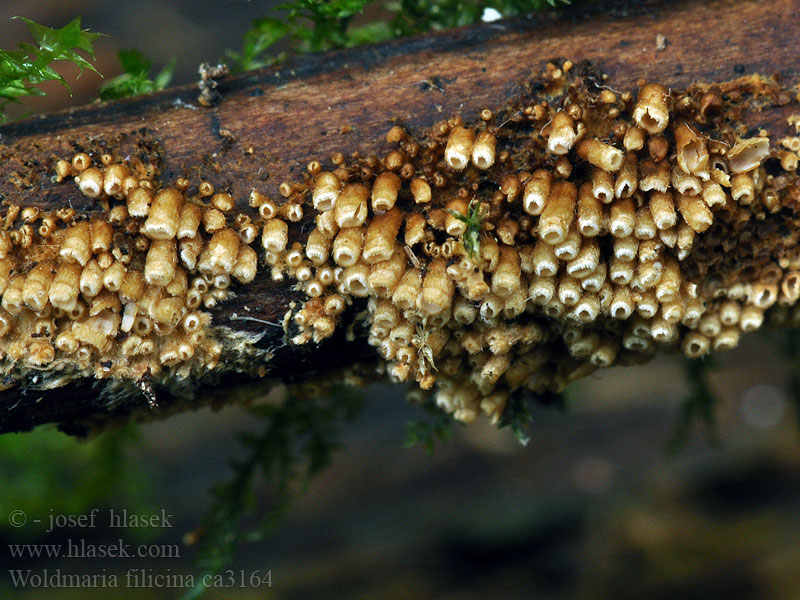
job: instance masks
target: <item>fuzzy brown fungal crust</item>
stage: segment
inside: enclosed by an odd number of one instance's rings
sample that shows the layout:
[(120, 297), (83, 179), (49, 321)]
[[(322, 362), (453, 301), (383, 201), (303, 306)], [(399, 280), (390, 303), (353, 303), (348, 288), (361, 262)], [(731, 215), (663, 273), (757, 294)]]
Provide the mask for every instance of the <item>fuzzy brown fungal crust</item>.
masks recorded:
[(359, 320), (381, 362), (378, 373), (432, 392), (438, 405), (463, 422), (483, 414), (496, 423), (513, 393), (559, 393), (571, 382), (600, 368), (644, 362), (659, 350), (677, 350), (692, 358), (735, 347), (741, 334), (758, 329), (767, 317), (784, 324), (800, 322), (800, 180), (797, 172), (800, 138), (771, 139), (768, 133), (737, 130), (743, 93), (768, 102), (780, 89), (756, 77), (680, 91), (643, 81), (637, 93), (615, 93), (590, 66), (567, 63), (549, 64), (506, 107), (493, 107), (438, 123), (428, 132), (411, 132), (395, 124), (385, 137), (391, 147), (383, 156), (335, 153), (329, 160), (312, 156), (302, 180), (279, 183), (280, 197), (271, 197), (254, 181), (249, 198), (233, 198), (210, 172), (192, 180), (159, 181), (157, 169), (108, 154), (93, 157), (83, 152), (53, 159), (54, 179), (74, 186), (101, 210), (51, 212), (8, 206), (0, 233), (0, 366), (7, 376), (25, 368), (52, 375), (92, 376), (152, 393), (151, 382), (182, 381), (238, 364), (222, 355), (232, 342), (212, 311), (258, 277), (289, 283), (303, 300), (292, 306), (281, 325), (287, 345), (316, 345)]

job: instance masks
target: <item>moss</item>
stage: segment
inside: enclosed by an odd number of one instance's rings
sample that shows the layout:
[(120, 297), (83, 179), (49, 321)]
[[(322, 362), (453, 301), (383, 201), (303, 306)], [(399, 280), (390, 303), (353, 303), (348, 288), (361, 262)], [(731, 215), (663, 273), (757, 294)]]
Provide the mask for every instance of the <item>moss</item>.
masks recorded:
[(69, 89), (68, 82), (50, 66), (53, 62), (63, 60), (71, 62), (79, 68), (81, 73), (85, 69), (97, 72), (93, 65), (84, 58), (77, 50), (82, 50), (90, 56), (94, 56), (93, 43), (100, 35), (81, 28), (80, 16), (62, 28), (58, 29), (49, 28), (24, 17), (18, 17), (26, 23), (37, 45), (20, 44), (18, 50), (0, 50), (0, 124), (8, 119), (3, 109), (11, 102), (18, 102), (20, 98), (45, 94), (37, 85), (46, 81), (58, 81)]

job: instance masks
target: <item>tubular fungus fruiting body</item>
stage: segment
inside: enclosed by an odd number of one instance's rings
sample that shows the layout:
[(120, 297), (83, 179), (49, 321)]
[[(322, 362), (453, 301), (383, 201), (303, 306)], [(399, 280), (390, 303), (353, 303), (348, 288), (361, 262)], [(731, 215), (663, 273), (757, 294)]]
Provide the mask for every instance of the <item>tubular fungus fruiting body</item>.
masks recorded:
[(596, 74), (578, 75), (567, 61), (501, 111), (485, 110), (470, 124), (455, 116), (419, 136), (394, 125), (385, 138), (392, 147), (384, 156), (336, 153), (329, 164), (312, 160), (302, 181), (281, 183), (279, 202), (254, 188), (248, 199), (234, 198), (209, 181), (160, 182), (139, 163), (79, 153), (53, 164), (58, 181), (73, 179), (85, 196), (108, 207), (99, 218), (63, 210), (48, 215), (9, 209), (0, 238), (0, 345), (7, 370), (21, 362), (39, 370), (75, 369), (100, 378), (186, 377), (216, 366), (224, 349), (214, 332), (213, 309), (258, 277), (290, 282), (306, 299), (289, 312), (283, 325), (288, 343), (301, 346), (328, 339), (353, 314), (367, 326), (369, 343), (382, 360), (381, 371), (394, 381), (411, 381), (434, 394), (438, 406), (467, 422), (483, 413), (498, 421), (512, 394), (560, 392), (570, 382), (599, 368), (642, 362), (659, 349), (677, 349), (692, 358), (735, 347), (742, 333), (758, 329), (768, 315), (777, 322), (800, 322), (800, 188), (796, 137), (773, 143), (766, 132), (745, 137), (735, 127), (734, 104), (704, 102), (704, 88), (676, 91), (648, 82), (635, 94), (619, 94), (597, 84)]

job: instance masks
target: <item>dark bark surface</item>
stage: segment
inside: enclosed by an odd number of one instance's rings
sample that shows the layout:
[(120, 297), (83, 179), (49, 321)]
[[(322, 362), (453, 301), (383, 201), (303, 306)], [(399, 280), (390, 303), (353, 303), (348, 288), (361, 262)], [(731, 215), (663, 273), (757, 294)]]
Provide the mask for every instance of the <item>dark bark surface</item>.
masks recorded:
[[(197, 104), (197, 86), (176, 88), (146, 97), (80, 107), (0, 127), (0, 201), (49, 209), (67, 205), (90, 212), (96, 208), (69, 183), (55, 183), (52, 178), (54, 162), (81, 150), (146, 155), (157, 162), (162, 182), (184, 176), (196, 182), (200, 176), (232, 194), (242, 208), (252, 188), (277, 199), (279, 183), (300, 179), (310, 159), (328, 160), (333, 152), (385, 153), (389, 148), (383, 136), (395, 122), (420, 133), (436, 122), (459, 113), (470, 122), (483, 107), (499, 111), (518, 95), (522, 85), (549, 60), (564, 57), (576, 63), (587, 60), (609, 76), (604, 83), (617, 92), (634, 91), (640, 79), (680, 88), (699, 82), (722, 82), (748, 74), (775, 75), (788, 90), (800, 81), (797, 33), (800, 28), (800, 3), (796, 0), (755, 1), (719, 0), (707, 2), (670, 2), (624, 3), (603, 11), (578, 7), (558, 13), (490, 24), (345, 51), (301, 57), (278, 67), (228, 77), (221, 82), (222, 101), (210, 109)], [(23, 430), (44, 422), (69, 422), (111, 410), (91, 385), (35, 391), (21, 382), (0, 393), (0, 432)], [(292, 347), (281, 344), (282, 328), (270, 326), (261, 343), (274, 349), (272, 375), (299, 379), (313, 372), (333, 370), (372, 355), (364, 341), (346, 342), (341, 334), (319, 346)], [(237, 298), (214, 309), (212, 318), (235, 329), (254, 331), (266, 326), (253, 320), (230, 320), (248, 307), (248, 316), (274, 323), (280, 322), (290, 302), (299, 298), (286, 284), (272, 282), (266, 274), (247, 287)], [(744, 126), (787, 135), (789, 106), (779, 106), (744, 115)], [(124, 415), (141, 398), (114, 405), (113, 411)], [(657, 36), (664, 38), (664, 49), (657, 48)], [(168, 406), (170, 399), (160, 394), (159, 402)], [(240, 381), (226, 378), (226, 388)]]

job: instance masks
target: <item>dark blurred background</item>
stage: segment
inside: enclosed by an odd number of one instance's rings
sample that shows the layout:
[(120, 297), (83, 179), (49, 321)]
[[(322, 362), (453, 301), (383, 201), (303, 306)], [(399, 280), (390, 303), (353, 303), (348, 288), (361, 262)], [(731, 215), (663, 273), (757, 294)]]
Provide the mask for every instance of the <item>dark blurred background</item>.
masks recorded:
[[(77, 16), (82, 16), (82, 27), (107, 35), (95, 42), (96, 56), (95, 67), (107, 80), (121, 72), (116, 52), (121, 49), (137, 48), (154, 61), (156, 68), (162, 68), (174, 56), (178, 59), (172, 85), (186, 84), (197, 79), (197, 66), (202, 62), (217, 61), (227, 48), (240, 48), (243, 35), (252, 21), (277, 1), (262, 2), (243, 0), (173, 0), (166, 2), (139, 0), (130, 3), (103, 0), (72, 0), (68, 2), (53, 0), (3, 0), (0, 4), (0, 48), (11, 49), (19, 42), (31, 42), (26, 24), (19, 20), (11, 20), (15, 16), (23, 16), (50, 27), (61, 28)], [(94, 73), (86, 73), (76, 80), (77, 68), (69, 64), (55, 65), (72, 86), (72, 95), (58, 83), (47, 83), (42, 86), (48, 96), (26, 99), (25, 110), (38, 112), (87, 103), (98, 97), (98, 89), (104, 80)], [(23, 110), (17, 107), (17, 115)]]
[[(408, 405), (400, 387), (374, 386), (364, 391), (364, 408), (354, 421), (342, 424), (333, 461), (293, 503), (268, 540), (241, 548), (234, 570), (247, 576), (272, 569), (272, 588), (237, 587), (210, 591), (207, 598), (505, 598), (679, 598), (800, 599), (800, 443), (795, 405), (786, 385), (791, 367), (778, 336), (745, 336), (741, 348), (720, 357), (709, 379), (716, 397), (716, 435), (696, 425), (678, 453), (668, 451), (690, 389), (681, 360), (664, 356), (644, 366), (602, 371), (569, 389), (565, 410), (535, 409), (528, 447), (521, 447), (510, 433), (481, 422), (455, 429), (453, 439), (428, 456), (422, 447), (403, 448), (407, 422), (425, 417), (420, 408)], [(192, 549), (182, 545), (184, 534), (197, 528), (211, 502), (210, 486), (231, 478), (229, 459), (244, 456), (238, 435), (242, 430), (257, 433), (263, 424), (245, 409), (230, 407), (215, 412), (204, 410), (78, 442), (49, 428), (0, 438), (0, 598), (176, 598), (180, 590), (156, 583), (126, 589), (123, 574), (138, 568), (153, 576), (192, 573)], [(0, 5), (0, 48), (29, 40), (25, 25), (9, 18), (20, 14), (57, 28), (81, 14), (84, 27), (109, 35), (97, 41), (97, 69), (109, 79), (119, 72), (117, 49), (136, 47), (152, 58), (157, 69), (177, 56), (174, 85), (194, 81), (198, 62), (218, 60), (227, 48), (238, 48), (250, 21), (265, 11), (266, 3), (218, 0), (111, 2), (7, 0)], [(180, 558), (140, 559), (26, 559), (11, 556), (7, 544), (76, 541), (110, 543), (121, 537), (133, 543), (180, 544)], [(48, 516), (110, 508), (136, 513), (165, 512), (174, 516), (172, 528), (114, 531), (102, 517), (95, 528), (61, 527), (46, 535)], [(8, 570), (48, 569), (70, 574), (119, 574), (118, 588), (73, 589), (13, 586)], [(74, 89), (72, 98), (57, 84), (25, 107), (36, 112), (92, 101), (102, 80), (91, 72), (73, 82), (74, 70), (68, 65), (62, 69)], [(25, 510), (27, 524), (13, 528), (5, 515)], [(280, 401), (281, 389), (260, 401)]]

